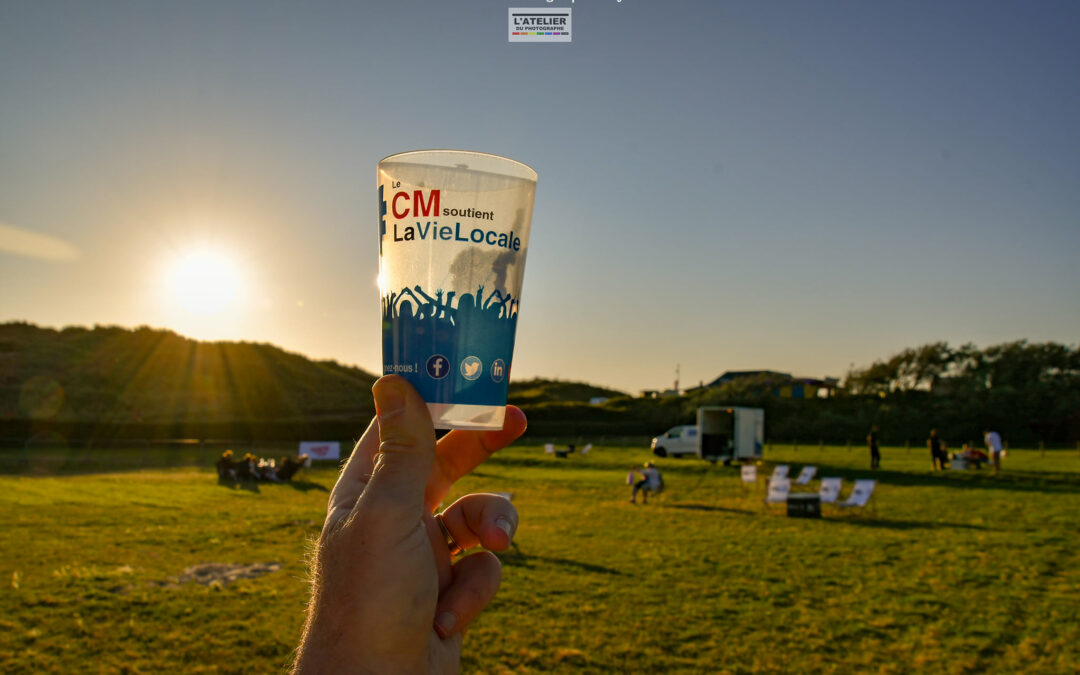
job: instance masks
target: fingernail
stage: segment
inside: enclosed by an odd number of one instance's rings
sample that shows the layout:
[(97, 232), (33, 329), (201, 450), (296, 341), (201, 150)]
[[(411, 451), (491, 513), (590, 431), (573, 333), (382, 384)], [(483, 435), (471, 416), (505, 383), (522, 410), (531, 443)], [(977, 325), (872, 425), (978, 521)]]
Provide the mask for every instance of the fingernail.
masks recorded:
[(496, 527), (503, 531), (507, 536), (509, 540), (512, 536), (512, 524), (504, 517), (499, 516), (495, 522)]
[(405, 392), (392, 380), (378, 380), (372, 388), (377, 416), (384, 417), (404, 409), (405, 405)]
[(449, 611), (445, 611), (438, 614), (435, 619), (435, 627), (438, 633), (444, 637), (449, 635), (455, 627), (457, 620), (456, 615)]

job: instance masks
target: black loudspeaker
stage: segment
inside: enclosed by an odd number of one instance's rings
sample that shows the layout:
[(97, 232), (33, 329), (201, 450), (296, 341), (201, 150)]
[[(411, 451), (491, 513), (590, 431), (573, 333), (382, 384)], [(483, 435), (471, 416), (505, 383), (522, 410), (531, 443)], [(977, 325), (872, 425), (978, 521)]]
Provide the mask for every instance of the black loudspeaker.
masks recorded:
[(789, 494), (787, 501), (787, 515), (790, 517), (813, 518), (821, 518), (821, 504), (819, 494)]

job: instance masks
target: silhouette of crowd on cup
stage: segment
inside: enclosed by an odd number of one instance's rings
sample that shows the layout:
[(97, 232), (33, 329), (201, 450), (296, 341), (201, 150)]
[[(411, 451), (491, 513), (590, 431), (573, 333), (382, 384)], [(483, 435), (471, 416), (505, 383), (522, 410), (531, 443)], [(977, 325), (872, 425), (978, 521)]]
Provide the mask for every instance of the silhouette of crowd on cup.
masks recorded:
[(496, 358), (508, 359), (512, 351), (519, 301), (510, 293), (494, 289), (485, 297), (484, 285), (479, 285), (475, 293), (463, 293), (459, 297), (455, 291), (445, 292), (440, 287), (433, 297), (417, 285), (402, 288), (400, 292), (390, 292), (382, 297), (382, 312), (384, 323), (384, 353), (396, 355), (395, 362), (404, 363), (425, 359), (433, 353), (440, 353), (456, 361), (454, 352), (459, 344), (467, 344), (471, 353), (486, 361)]
[(216, 463), (219, 481), (243, 482), (256, 481), (278, 483), (289, 482), (301, 467), (310, 466), (310, 460), (308, 456), (302, 454), (296, 457), (283, 456), (280, 460), (261, 458), (251, 453), (246, 453), (242, 458), (236, 459), (232, 450), (225, 450)]
[[(457, 292), (451, 291), (445, 294), (441, 288), (437, 290), (434, 298), (424, 292), (419, 284), (412, 288), (404, 287), (399, 293), (391, 292), (382, 299), (384, 320), (390, 320), (396, 318), (406, 320), (414, 319), (421, 322), (431, 319), (441, 322), (445, 321), (457, 326), (476, 316), (480, 316), (488, 320), (507, 320), (516, 318), (518, 302), (510, 293), (504, 294), (496, 288), (480, 306), (485, 286), (479, 285), (476, 295), (465, 293), (461, 295), (455, 308), (452, 303)], [(405, 296), (412, 298), (411, 302)]]

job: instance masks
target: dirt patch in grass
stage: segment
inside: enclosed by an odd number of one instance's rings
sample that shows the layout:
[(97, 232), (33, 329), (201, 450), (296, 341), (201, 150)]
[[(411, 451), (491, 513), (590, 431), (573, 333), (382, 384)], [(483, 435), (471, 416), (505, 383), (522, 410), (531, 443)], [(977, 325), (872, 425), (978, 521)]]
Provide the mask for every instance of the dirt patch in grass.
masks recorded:
[(176, 581), (181, 584), (192, 582), (208, 586), (216, 582), (227, 586), (240, 579), (253, 579), (280, 570), (283, 564), (277, 562), (270, 562), (268, 563), (253, 563), (249, 565), (221, 563), (205, 563), (186, 568)]

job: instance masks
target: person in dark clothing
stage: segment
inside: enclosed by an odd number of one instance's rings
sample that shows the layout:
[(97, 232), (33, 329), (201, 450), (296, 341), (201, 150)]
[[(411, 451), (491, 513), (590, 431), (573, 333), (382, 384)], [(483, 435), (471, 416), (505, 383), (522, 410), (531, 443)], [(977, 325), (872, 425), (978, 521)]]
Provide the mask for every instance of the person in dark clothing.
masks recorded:
[(236, 480), (236, 473), (234, 467), (233, 454), (232, 450), (226, 449), (222, 454), (216, 463), (217, 470), (220, 480)]
[(947, 458), (945, 454), (945, 449), (944, 442), (938, 437), (936, 429), (930, 430), (930, 437), (927, 442), (927, 446), (931, 452), (932, 467), (934, 471), (947, 469)]
[(282, 457), (276, 468), (276, 477), (282, 481), (289, 481), (299, 470), (308, 458), (306, 455), (300, 455), (296, 458), (286, 457)]
[(252, 453), (246, 453), (240, 461), (234, 463), (234, 468), (238, 479), (242, 481), (253, 481), (257, 479), (254, 469), (255, 463), (257, 459)]
[(877, 425), (873, 425), (867, 439), (870, 451), (871, 461), (871, 469), (877, 469), (880, 465), (880, 454), (878, 440), (878, 435), (879, 429)]

